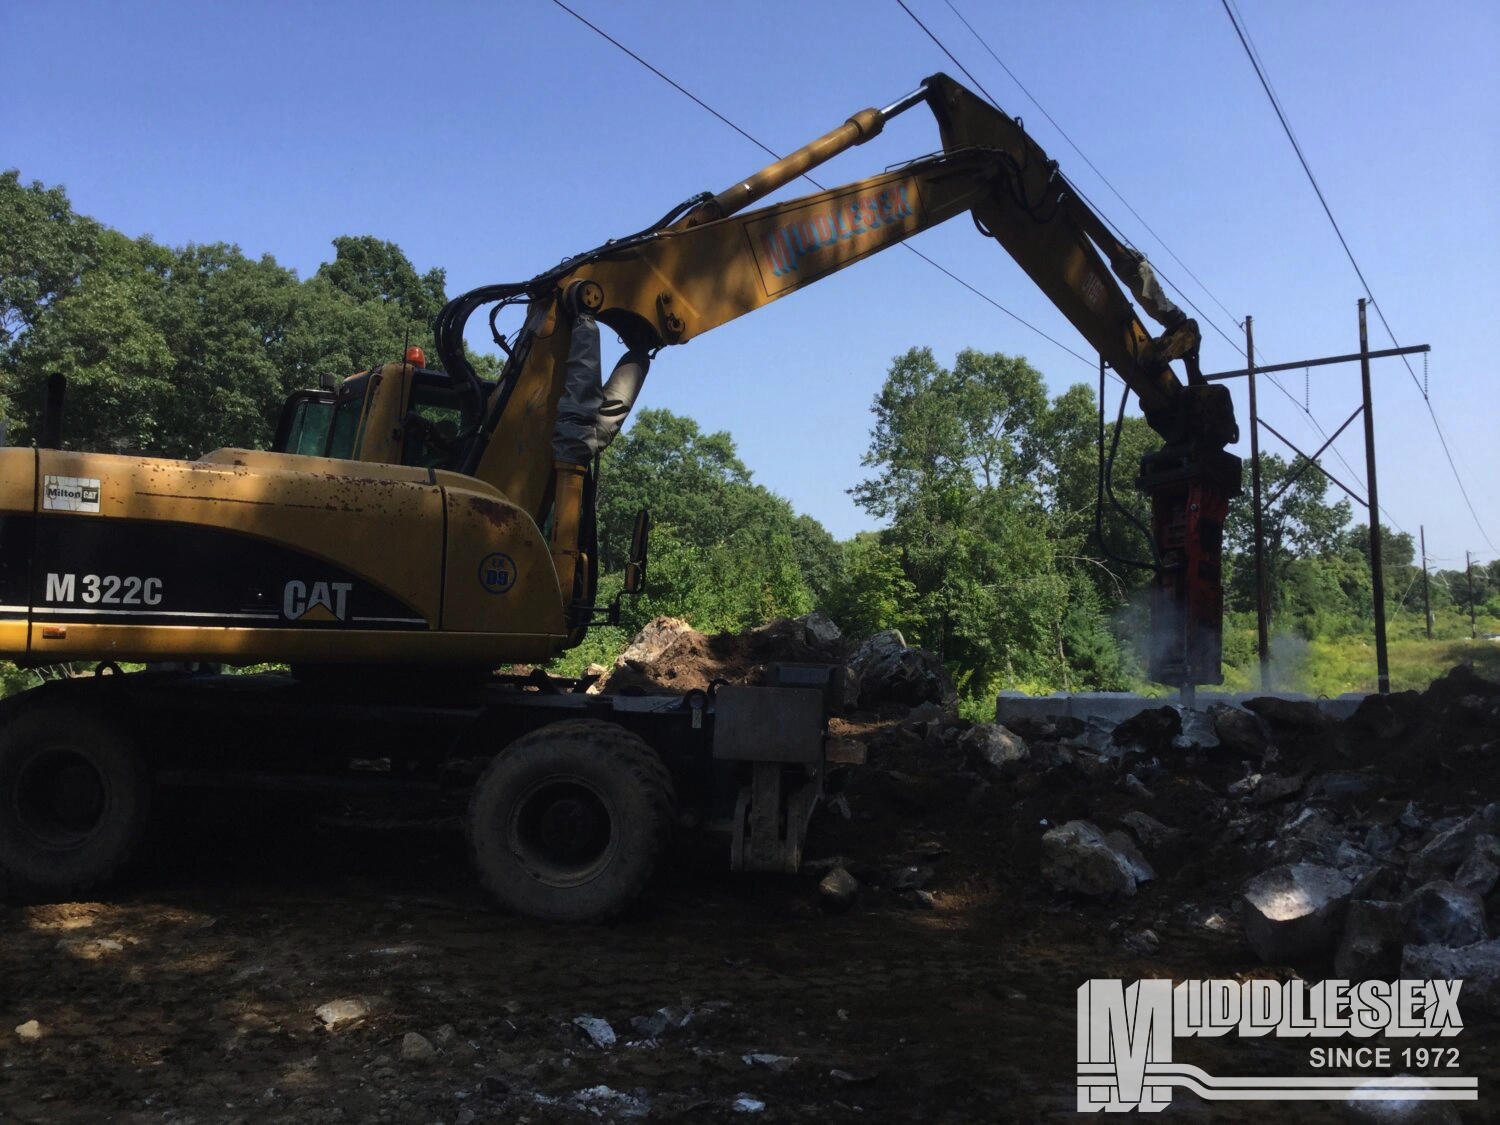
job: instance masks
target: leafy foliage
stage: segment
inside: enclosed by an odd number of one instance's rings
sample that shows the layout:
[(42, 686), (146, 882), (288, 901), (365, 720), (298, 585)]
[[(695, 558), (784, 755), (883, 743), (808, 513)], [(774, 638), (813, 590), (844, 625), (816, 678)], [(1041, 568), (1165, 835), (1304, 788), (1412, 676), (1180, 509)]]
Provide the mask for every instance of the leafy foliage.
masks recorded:
[(603, 455), (598, 513), (602, 569), (616, 572), (624, 567), (636, 512), (644, 506), (654, 514), (649, 590), (631, 609), (631, 622), (638, 625), (661, 613), (683, 617), (702, 630), (736, 630), (760, 624), (774, 617), (799, 615), (814, 608), (813, 583), (830, 584), (838, 553), (831, 536), (813, 519), (796, 516), (786, 501), (753, 482), (728, 433), (703, 433), (694, 420), (658, 408), (639, 411), (630, 427)]
[[(1144, 634), (1148, 504), (1132, 485), (1141, 457), (1159, 441), (1140, 417), (1103, 427), (1097, 391), (1081, 383), (1049, 399), (1040, 374), (1020, 357), (965, 350), (946, 368), (925, 348), (895, 357), (875, 403), (866, 477), (849, 491), (881, 528), (839, 544), (819, 523), (753, 481), (728, 432), (706, 433), (691, 418), (645, 409), (603, 458), (599, 509), (602, 603), (617, 592), (636, 510), (650, 507), (657, 521), (648, 593), (627, 603), (621, 628), (597, 630), (562, 663), (574, 671), (611, 656), (656, 613), (686, 617), (702, 630), (739, 629), (820, 606), (856, 638), (891, 627), (942, 656), (964, 689), (966, 714), (985, 715), (996, 688), (1120, 688), (1143, 685), (1129, 638)], [(265, 444), (287, 393), (397, 357), (407, 342), (428, 346), (432, 321), (447, 300), (442, 269), (419, 272), (396, 244), (366, 235), (334, 238), (332, 259), (304, 280), (269, 256), (252, 259), (227, 242), (172, 247), (122, 234), (74, 212), (62, 187), (24, 182), (12, 171), (0, 174), (0, 403), (13, 443), (34, 437), (48, 376), (64, 375), (70, 385), (64, 439), (68, 447), (192, 457), (215, 447)], [(1349, 503), (1330, 501), (1325, 478), (1302, 463), (1262, 458), (1268, 590), (1277, 642), (1319, 691), (1369, 669), (1370, 587), (1368, 529), (1349, 525)], [(1227, 526), (1225, 655), (1229, 686), (1250, 687), (1256, 646), (1248, 474)], [(1435, 633), (1446, 645), (1500, 631), (1500, 561), (1431, 575)], [(1410, 536), (1384, 529), (1383, 550), (1394, 645), (1426, 645), (1419, 567)], [(481, 376), (498, 374), (494, 357), (470, 356)], [(1103, 499), (1103, 459), (1114, 499)]]
[(0, 368), (12, 441), (28, 441), (36, 432), (48, 376), (64, 375), (70, 385), (63, 443), (68, 447), (192, 457), (225, 445), (263, 446), (271, 437), (281, 404), (291, 390), (397, 358), (406, 340), (429, 345), (433, 318), (446, 300), (441, 269), (419, 275), (396, 245), (365, 236), (334, 239), (335, 257), (306, 282), (268, 256), (253, 260), (225, 242), (169, 248), (146, 237), (132, 239), (73, 213), (61, 187), (22, 186), (17, 173), (0, 175)]

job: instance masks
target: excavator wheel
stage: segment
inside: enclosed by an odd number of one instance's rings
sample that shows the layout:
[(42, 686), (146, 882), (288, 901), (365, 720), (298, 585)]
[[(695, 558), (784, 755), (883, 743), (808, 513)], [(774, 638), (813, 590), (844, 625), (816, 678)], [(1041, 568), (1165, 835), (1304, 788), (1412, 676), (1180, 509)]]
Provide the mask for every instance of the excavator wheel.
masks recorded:
[(145, 830), (151, 785), (141, 759), (128, 742), (98, 718), (61, 706), (44, 706), (22, 712), (0, 728), (0, 893), (13, 902), (66, 901), (109, 879), (129, 858)]
[(617, 915), (641, 895), (676, 818), (671, 777), (656, 753), (639, 737), (612, 723), (595, 720), (571, 720), (548, 725), (520, 738), (496, 756), (480, 778), (470, 802), (469, 836), (474, 862), (484, 885), (507, 907), (523, 915), (547, 921), (597, 923)]

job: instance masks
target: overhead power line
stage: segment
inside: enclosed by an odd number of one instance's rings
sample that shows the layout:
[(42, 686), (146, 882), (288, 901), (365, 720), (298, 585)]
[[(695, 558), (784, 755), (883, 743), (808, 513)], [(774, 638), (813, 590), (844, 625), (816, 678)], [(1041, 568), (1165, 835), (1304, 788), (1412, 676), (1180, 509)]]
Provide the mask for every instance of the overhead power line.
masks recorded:
[[(1134, 217), (1230, 319), (1238, 327), (1243, 329), (1243, 324), (1187, 265), (1139, 213), (1022, 82), (979, 32), (949, 0), (944, 1), (995, 62)], [(996, 109), (1004, 112), (980, 81), (931, 29), (901, 0), (896, 0), (906, 13), (946, 56), (985, 96)], [(1157, 274), (1192, 307), (1195, 313), (1236, 351), (1242, 346), (1162, 271)], [(1268, 375), (1271, 384), (1301, 411), (1326, 443), (1328, 431), (1307, 405), (1298, 401), (1275, 375)], [(1070, 185), (1090, 208), (1097, 213), (1123, 243), (1130, 245), (1132, 240), (1071, 180)], [(1350, 475), (1364, 487), (1359, 474), (1335, 445), (1330, 450)], [(1400, 525), (1382, 505), (1379, 512), (1391, 524), (1404, 532)], [(1266, 362), (1264, 351), (1257, 346), (1256, 353)]]
[[(560, 0), (551, 0), (554, 4), (583, 24), (740, 135), (776, 160), (782, 159), (782, 155), (730, 119), (726, 116)], [(1073, 349), (1031, 323), (949, 269), (907, 243), (902, 243), (905, 249), (1031, 331), (1092, 368), (1096, 362)], [(801, 176), (820, 190), (825, 190), (824, 185), (806, 173)], [(1112, 376), (1118, 380), (1119, 376), (1111, 371)]]
[[(1228, 0), (1221, 0), (1222, 5), (1277, 117), (1342, 247), (1381, 323), (1394, 345), (1400, 346), (1371, 288), (1342, 231), (1277, 98), (1273, 91), (1264, 67), (1248, 40), (1242, 21)], [(1409, 361), (1403, 356), (1403, 363), (1423, 399), (1460, 494), (1481, 534), (1492, 550), (1496, 549), (1479, 517), (1460, 474), (1426, 386), (1417, 377)]]
[(954, 5), (951, 0), (944, 0), (948, 7), (991, 57), (1054, 128), (1063, 139), (1166, 252), (1233, 322), (1242, 327), (1241, 322), (1175, 252), (1167, 243), (1136, 210), (1069, 135), (966, 18)]

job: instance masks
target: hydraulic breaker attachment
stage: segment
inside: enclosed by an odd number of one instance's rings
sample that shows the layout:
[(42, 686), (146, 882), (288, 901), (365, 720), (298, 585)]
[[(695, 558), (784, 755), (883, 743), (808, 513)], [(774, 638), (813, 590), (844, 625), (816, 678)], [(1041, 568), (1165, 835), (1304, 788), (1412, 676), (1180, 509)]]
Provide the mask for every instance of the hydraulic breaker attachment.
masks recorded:
[(1143, 458), (1138, 486), (1150, 495), (1156, 573), (1152, 588), (1149, 676), (1158, 682), (1191, 690), (1197, 684), (1222, 684), (1222, 544), (1229, 502), (1240, 490), (1241, 460), (1224, 450), (1201, 446), (1178, 447), (1156, 451)]

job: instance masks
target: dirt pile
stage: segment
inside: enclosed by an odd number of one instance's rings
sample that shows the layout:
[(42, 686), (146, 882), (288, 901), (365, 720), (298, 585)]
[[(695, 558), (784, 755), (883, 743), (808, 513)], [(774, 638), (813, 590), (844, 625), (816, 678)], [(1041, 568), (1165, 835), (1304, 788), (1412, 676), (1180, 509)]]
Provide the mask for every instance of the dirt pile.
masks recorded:
[(637, 636), (591, 691), (644, 694), (706, 690), (719, 683), (760, 685), (766, 682), (769, 666), (778, 663), (844, 664), (847, 671), (842, 694), (851, 707), (858, 705), (892, 715), (904, 714), (904, 708), (932, 701), (950, 706), (957, 700), (953, 681), (936, 657), (926, 651), (908, 646), (898, 630), (886, 630), (859, 644), (850, 643), (827, 615), (817, 611), (796, 619), (779, 619), (759, 628), (737, 633), (703, 634), (676, 618), (656, 618)]
[(716, 683), (764, 684), (768, 667), (774, 663), (843, 663), (853, 651), (832, 621), (819, 612), (796, 619), (780, 619), (760, 628), (738, 633), (703, 634), (676, 618), (656, 618), (627, 648), (593, 690), (627, 694), (650, 694), (707, 690)]

